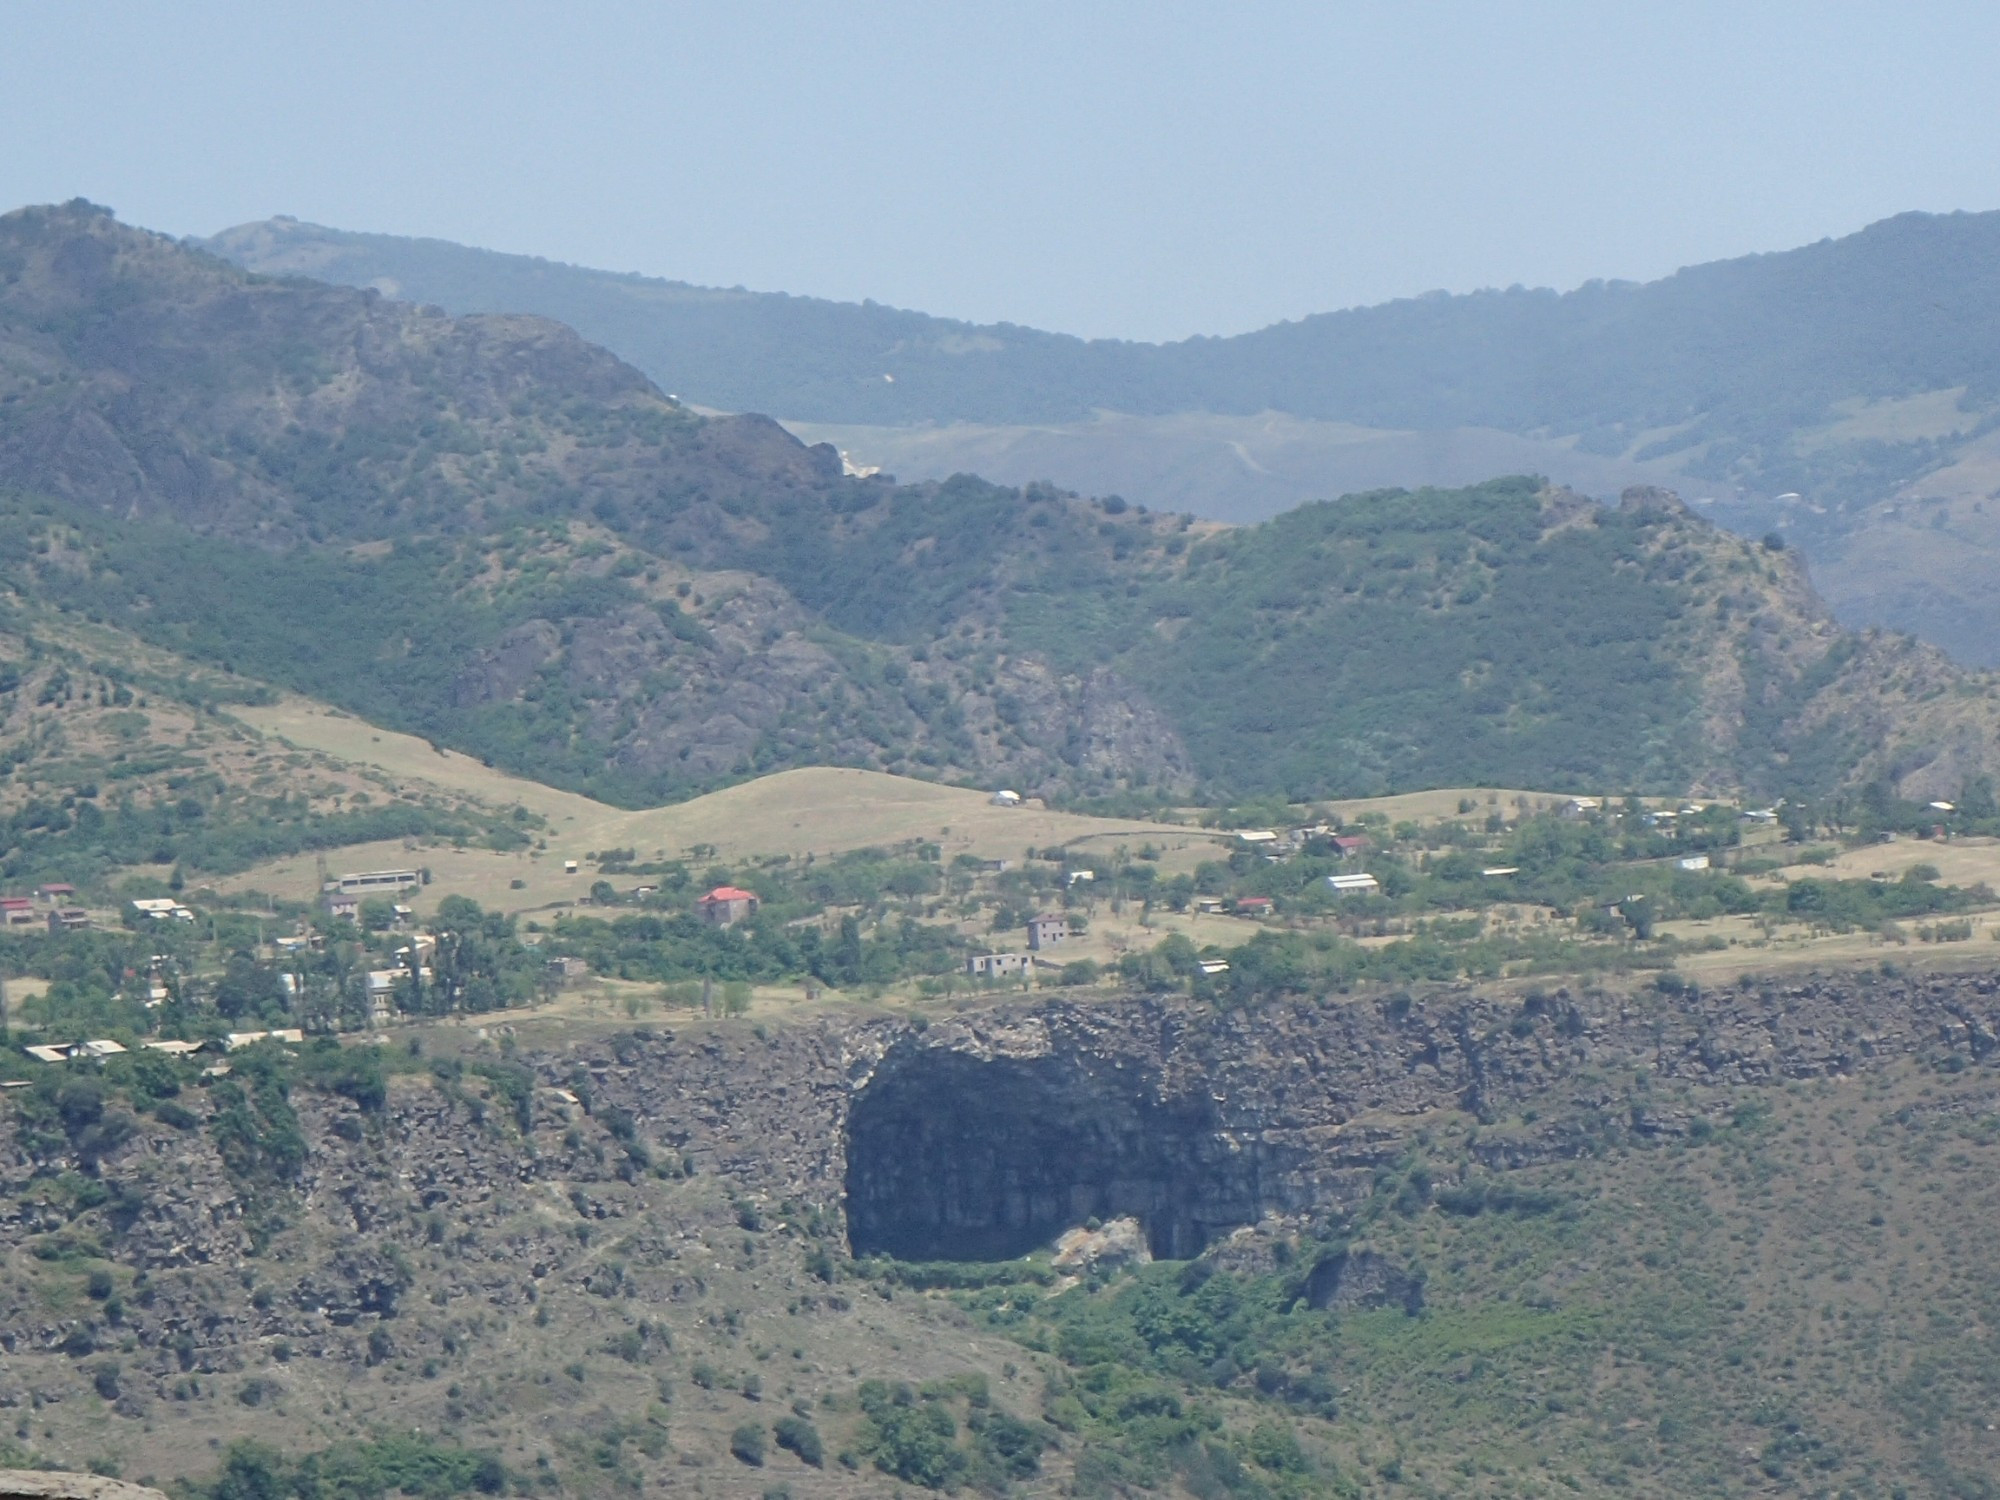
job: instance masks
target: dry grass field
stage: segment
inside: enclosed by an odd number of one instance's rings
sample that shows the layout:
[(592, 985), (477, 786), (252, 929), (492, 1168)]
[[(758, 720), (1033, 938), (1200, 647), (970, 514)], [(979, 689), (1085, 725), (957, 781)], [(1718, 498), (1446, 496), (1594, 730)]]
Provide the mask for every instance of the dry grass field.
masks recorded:
[[(996, 808), (985, 793), (859, 769), (809, 768), (783, 772), (672, 806), (629, 811), (506, 774), (465, 756), (297, 698), (277, 706), (236, 710), (238, 719), (271, 739), (376, 770), (405, 792), (436, 787), (502, 810), (518, 804), (546, 820), (545, 848), (508, 854), (394, 842), (351, 847), (329, 861), (344, 870), (418, 864), (433, 870), (430, 899), (458, 892), (499, 910), (526, 911), (571, 902), (586, 894), (594, 877), (586, 858), (606, 849), (632, 849), (640, 861), (681, 857), (705, 847), (723, 861), (763, 855), (822, 855), (919, 839), (939, 844), (947, 861), (959, 855), (1020, 860), (1026, 849), (1059, 845), (1093, 852), (1152, 844), (1167, 869), (1187, 868), (1216, 852), (1227, 836), (1172, 824), (1090, 817), (1048, 810), (1038, 804)], [(304, 899), (317, 889), (316, 859), (304, 854), (264, 865), (221, 884), (226, 889), (255, 889)], [(564, 873), (568, 860), (580, 862), (577, 875)]]

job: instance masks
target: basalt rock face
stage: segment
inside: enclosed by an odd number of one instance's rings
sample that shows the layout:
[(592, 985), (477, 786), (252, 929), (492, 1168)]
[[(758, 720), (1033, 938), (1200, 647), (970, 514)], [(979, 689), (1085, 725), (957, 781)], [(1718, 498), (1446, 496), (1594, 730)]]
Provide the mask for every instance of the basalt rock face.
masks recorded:
[[(398, 1079), (383, 1113), (301, 1089), (295, 1100), (309, 1151), (274, 1240), (251, 1260), (261, 1221), (217, 1156), (210, 1133), (139, 1122), (130, 1139), (88, 1164), (0, 1113), (0, 1263), (22, 1249), (46, 1261), (89, 1243), (121, 1269), (119, 1302), (59, 1310), (18, 1291), (0, 1297), (0, 1350), (72, 1361), (123, 1346), (122, 1395), (138, 1411), (180, 1377), (241, 1368), (244, 1351), (281, 1339), (300, 1357), (354, 1363), (449, 1348), (464, 1317), (519, 1318), (550, 1288), (674, 1303), (699, 1298), (713, 1253), (703, 1241), (741, 1216), (844, 1222), (849, 1249), (917, 1259), (1019, 1255), (1092, 1218), (1136, 1217), (1155, 1256), (1190, 1257), (1263, 1220), (1338, 1220), (1442, 1111), (1487, 1119), (1474, 1151), (1495, 1172), (1690, 1131), (1730, 1115), (1748, 1087), (1852, 1075), (1907, 1057), (1949, 1068), (2000, 1065), (2000, 984), (1985, 976), (1912, 980), (1860, 975), (1682, 996), (1557, 993), (1527, 1000), (1457, 991), (1410, 999), (1278, 1003), (1223, 1014), (1179, 999), (1125, 997), (986, 1008), (922, 1026), (900, 1018), (821, 1018), (760, 1034), (733, 1026), (622, 1036), (531, 1059), (542, 1084), (520, 1114), (451, 1080)], [(1356, 1267), (1324, 1295), (1407, 1301), (1408, 1289)], [(0, 1361), (0, 1407), (32, 1397), (30, 1365)], [(53, 1190), (95, 1176), (110, 1202)]]
[[(1678, 996), (1583, 994), (1508, 1000), (1464, 992), (1382, 1001), (1276, 1004), (1222, 1015), (1178, 1000), (1134, 999), (986, 1009), (920, 1028), (896, 1020), (802, 1028), (735, 1062), (759, 1078), (752, 1098), (722, 1098), (722, 1043), (629, 1042), (623, 1059), (594, 1059), (601, 1094), (706, 1154), (747, 1186), (844, 1209), (852, 1249), (915, 1258), (986, 1258), (1018, 1254), (1091, 1217), (1137, 1216), (1157, 1256), (1190, 1256), (1228, 1230), (1266, 1215), (1337, 1212), (1367, 1195), (1376, 1170), (1402, 1153), (1424, 1117), (1443, 1109), (1502, 1119), (1533, 1103), (1537, 1123), (1492, 1132), (1478, 1151), (1496, 1169), (1576, 1155), (1606, 1139), (1676, 1136), (1730, 1112), (1724, 1090), (1788, 1080), (1847, 1076), (1892, 1058), (1931, 1054), (1970, 1065), (2000, 1057), (2000, 985), (1987, 976), (1916, 980), (1847, 976)], [(1693, 1103), (1667, 1101), (1667, 1085), (1691, 1087)], [(757, 1127), (713, 1131), (752, 1114)]]

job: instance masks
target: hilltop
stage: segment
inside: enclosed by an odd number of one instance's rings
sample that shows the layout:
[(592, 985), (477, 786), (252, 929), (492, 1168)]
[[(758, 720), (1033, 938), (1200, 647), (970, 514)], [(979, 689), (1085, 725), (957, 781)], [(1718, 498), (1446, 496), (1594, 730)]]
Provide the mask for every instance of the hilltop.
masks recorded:
[(1907, 640), (1843, 633), (1814, 594), (1792, 548), (1737, 540), (1660, 491), (1636, 490), (1611, 509), (1531, 480), (1355, 496), (1237, 531), (1037, 485), (1015, 490), (966, 477), (915, 486), (846, 476), (831, 449), (806, 447), (769, 420), (700, 417), (562, 326), (523, 316), (455, 318), (362, 290), (263, 277), (75, 204), (0, 218), (0, 532), (0, 580), (16, 592), (548, 782), (631, 806), (666, 801), (786, 767), (835, 764), (1075, 798), (1338, 797), (1467, 784), (1816, 795), (1886, 775), (1906, 794), (1950, 793), (1992, 763), (1992, 686)]
[(1730, 526), (1753, 536), (1777, 526), (1808, 553), (1841, 618), (1916, 631), (1971, 662), (2000, 662), (2000, 621), (1982, 584), (2000, 547), (2000, 513), (1988, 519), (2000, 371), (1992, 357), (2000, 311), (2000, 214), (1904, 214), (1835, 241), (1688, 268), (1654, 283), (1594, 282), (1566, 293), (1520, 287), (1317, 314), (1246, 334), (1159, 346), (1072, 338), (1008, 325), (976, 326), (889, 308), (699, 287), (418, 240), (350, 233), (282, 219), (237, 227), (206, 244), (252, 268), (370, 286), (460, 312), (537, 312), (563, 319), (693, 402), (775, 414), (871, 463), (920, 479), (970, 470), (1017, 483), (1036, 477), (1232, 520), (1254, 520), (1304, 500), (1390, 484), (1462, 484), (1507, 470), (1537, 471), (1600, 495), (1636, 482), (1684, 486)]

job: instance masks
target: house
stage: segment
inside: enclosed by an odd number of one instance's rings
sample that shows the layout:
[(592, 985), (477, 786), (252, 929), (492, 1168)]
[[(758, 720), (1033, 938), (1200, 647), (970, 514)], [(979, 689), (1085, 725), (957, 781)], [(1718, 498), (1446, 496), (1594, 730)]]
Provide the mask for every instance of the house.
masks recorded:
[(1353, 857), (1366, 851), (1371, 845), (1370, 839), (1365, 835), (1337, 835), (1331, 841), (1343, 857)]
[(371, 1025), (385, 1026), (394, 1015), (396, 986), (408, 975), (404, 969), (367, 970), (365, 981)]
[(1710, 869), (1710, 857), (1706, 854), (1683, 857), (1677, 861), (1677, 868), (1684, 871), (1701, 871)]
[(1094, 870), (1088, 869), (1075, 869), (1067, 872), (1065, 876), (1065, 884), (1072, 886), (1080, 882), (1091, 883), (1095, 881)]
[(1327, 882), (1336, 894), (1364, 893), (1373, 893), (1379, 890), (1379, 883), (1374, 875), (1366, 873), (1328, 875)]
[(1519, 873), (1519, 867), (1511, 866), (1484, 867), (1480, 873), (1485, 877), (1505, 877), (1514, 875)]
[(1011, 861), (1005, 858), (989, 858), (980, 860), (979, 864), (980, 870), (984, 873), (1003, 873), (1012, 868)]
[(29, 925), (38, 921), (33, 899), (28, 897), (0, 897), (0, 924), (7, 926)]
[(178, 920), (192, 922), (195, 916), (191, 910), (172, 898), (139, 898), (132, 901), (131, 905), (140, 915), (153, 920)]
[(1227, 908), (1227, 903), (1220, 897), (1202, 897), (1196, 899), (1194, 904), (1197, 914), (1222, 914)]
[(725, 885), (716, 887), (698, 900), (697, 913), (706, 924), (725, 928), (755, 915), (760, 905), (759, 899), (755, 894), (737, 887)]
[(303, 1031), (295, 1028), (284, 1028), (265, 1031), (236, 1032), (228, 1033), (225, 1039), (226, 1048), (232, 1051), (258, 1041), (265, 1040), (296, 1044), (303, 1042)]
[(1001, 789), (995, 791), (990, 799), (991, 805), (1005, 807), (1020, 807), (1024, 800), (1019, 792), (1009, 789)]
[(411, 869), (397, 869), (343, 874), (337, 879), (337, 887), (342, 893), (393, 892), (422, 885), (421, 871)]
[(54, 905), (68, 904), (74, 897), (76, 892), (73, 885), (62, 883), (50, 883), (38, 886), (37, 895), (43, 902)]
[(47, 916), (48, 929), (51, 935), (60, 935), (67, 932), (90, 929), (91, 921), (87, 911), (77, 907), (59, 907), (50, 911)]
[(172, 1056), (186, 1056), (202, 1050), (204, 1044), (196, 1041), (178, 1040), (154, 1040), (141, 1043), (145, 1049), (159, 1052)]
[(1250, 847), (1258, 847), (1278, 843), (1278, 834), (1273, 830), (1246, 830), (1237, 830), (1234, 836), (1238, 843)]
[(589, 976), (589, 966), (587, 960), (576, 956), (562, 956), (548, 959), (545, 964), (545, 971), (551, 980), (562, 987), (580, 982)]
[(1588, 797), (1569, 798), (1559, 809), (1559, 816), (1568, 820), (1578, 820), (1598, 812), (1602, 806), (1599, 799)]
[(1069, 937), (1067, 921), (1061, 914), (1045, 913), (1035, 917), (1027, 924), (1028, 946), (1030, 950), (1038, 951), (1058, 945)]
[(1219, 958), (1198, 959), (1198, 966), (1201, 973), (1207, 977), (1212, 977), (1229, 971), (1230, 966), (1227, 960)]
[(1274, 910), (1274, 903), (1272, 898), (1261, 896), (1249, 896), (1236, 899), (1235, 908), (1238, 915), (1249, 917), (1261, 917), (1271, 915)]
[(1028, 970), (1031, 961), (1029, 955), (1022, 953), (993, 953), (968, 957), (966, 961), (966, 972), (974, 977), (992, 979), (1024, 975)]
[(98, 1039), (67, 1044), (42, 1044), (23, 1047), (25, 1052), (39, 1061), (51, 1063), (80, 1059), (100, 1059), (125, 1053), (127, 1049), (115, 1040)]
[(326, 892), (322, 902), (329, 920), (350, 920), (359, 921), (360, 895), (335, 889)]

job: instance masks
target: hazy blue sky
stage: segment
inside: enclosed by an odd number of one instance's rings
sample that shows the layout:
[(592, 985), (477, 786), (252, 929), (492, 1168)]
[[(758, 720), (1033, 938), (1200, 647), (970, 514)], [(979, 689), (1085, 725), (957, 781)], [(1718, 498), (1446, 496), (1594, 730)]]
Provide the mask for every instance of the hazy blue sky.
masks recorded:
[(1239, 330), (1285, 317), (1433, 289), (1654, 276), (1694, 261), (1803, 243), (1903, 210), (2000, 207), (2000, 115), (1990, 70), (2000, 51), (2000, 6), (1972, 4), (1547, 3), (1231, 4), (671, 3), (241, 3), (0, 0), (0, 203), (87, 196), (159, 230), (196, 234), (280, 212), (343, 227), (423, 235), (708, 283), (876, 300), (969, 318), (1147, 339)]

